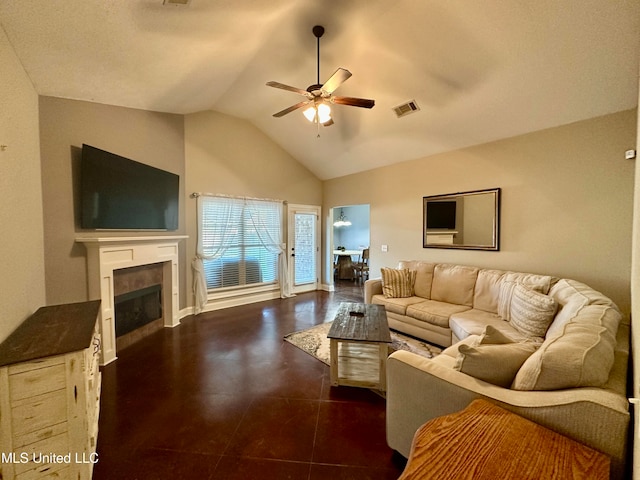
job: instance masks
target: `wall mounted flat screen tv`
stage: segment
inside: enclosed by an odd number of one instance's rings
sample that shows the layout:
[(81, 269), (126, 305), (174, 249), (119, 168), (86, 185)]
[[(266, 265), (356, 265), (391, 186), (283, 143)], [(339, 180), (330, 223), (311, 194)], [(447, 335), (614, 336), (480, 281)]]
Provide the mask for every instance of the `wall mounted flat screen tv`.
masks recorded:
[(456, 225), (456, 201), (434, 201), (430, 202), (427, 202), (427, 229), (455, 229)]
[(85, 229), (142, 230), (178, 230), (179, 194), (179, 176), (175, 174), (87, 145), (83, 144), (81, 162), (81, 227)]

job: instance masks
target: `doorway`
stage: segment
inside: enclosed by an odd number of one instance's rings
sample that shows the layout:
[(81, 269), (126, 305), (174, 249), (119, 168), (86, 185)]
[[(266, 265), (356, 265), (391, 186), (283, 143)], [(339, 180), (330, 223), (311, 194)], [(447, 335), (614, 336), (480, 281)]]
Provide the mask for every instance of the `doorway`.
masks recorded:
[(334, 289), (354, 282), (354, 271), (349, 265), (362, 260), (362, 252), (370, 247), (370, 204), (346, 205), (333, 208), (331, 217), (332, 221), (331, 232), (333, 267), (333, 279)]
[(316, 290), (319, 284), (320, 258), (320, 221), (321, 207), (315, 206), (289, 204), (288, 209), (288, 234), (289, 276), (292, 293), (299, 293)]

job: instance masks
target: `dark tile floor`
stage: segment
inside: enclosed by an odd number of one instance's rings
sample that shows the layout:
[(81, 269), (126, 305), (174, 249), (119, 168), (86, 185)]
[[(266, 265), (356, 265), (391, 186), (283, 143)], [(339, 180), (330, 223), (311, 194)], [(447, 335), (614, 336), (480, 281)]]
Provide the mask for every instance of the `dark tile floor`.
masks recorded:
[(159, 479), (338, 479), (396, 479), (402, 471), (402, 459), (385, 444), (385, 400), (366, 389), (329, 386), (329, 368), (282, 339), (285, 334), (331, 320), (340, 301), (362, 301), (362, 287), (345, 281), (334, 293), (320, 292), (305, 293), (292, 298), (227, 309), (186, 318), (175, 329), (164, 329), (119, 352), (117, 361), (104, 367), (98, 443), (98, 462), (94, 468), (94, 480)]

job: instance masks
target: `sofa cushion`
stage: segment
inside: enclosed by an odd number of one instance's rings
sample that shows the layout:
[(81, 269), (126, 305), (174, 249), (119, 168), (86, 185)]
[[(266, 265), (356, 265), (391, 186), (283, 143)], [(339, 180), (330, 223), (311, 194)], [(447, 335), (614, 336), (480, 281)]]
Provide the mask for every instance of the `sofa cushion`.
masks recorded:
[(469, 309), (470, 307), (462, 305), (453, 304), (434, 300), (423, 300), (422, 302), (413, 304), (407, 307), (406, 315), (422, 321), (446, 328), (449, 328), (449, 319), (452, 314), (458, 313)]
[(503, 281), (509, 281), (525, 285), (544, 294), (548, 294), (552, 285), (554, 284), (557, 279), (552, 276), (517, 272), (507, 272), (504, 276)]
[(501, 332), (514, 341), (522, 341), (528, 338), (519, 332), (509, 323), (503, 320), (496, 314), (476, 309), (472, 309), (463, 312), (452, 314), (449, 320), (449, 327), (456, 338), (463, 339), (471, 335), (482, 335), (487, 325), (490, 325)]
[(559, 305), (559, 310), (547, 332), (547, 336), (552, 336), (561, 330), (564, 325), (575, 317), (584, 306), (592, 304), (611, 306), (617, 308), (610, 299), (599, 292), (584, 284), (570, 279), (561, 279), (550, 290), (549, 295), (557, 301)]
[(598, 387), (606, 384), (614, 359), (614, 351), (616, 343), (616, 333), (621, 317), (619, 312), (615, 307), (604, 305), (589, 305), (582, 308), (572, 320), (566, 323), (552, 336), (548, 336), (538, 351), (533, 354), (522, 366), (515, 378), (512, 388), (519, 390), (552, 390), (590, 386)]
[(478, 268), (465, 266), (444, 264), (437, 264), (434, 269), (433, 281), (431, 291), (431, 300), (453, 304), (471, 307), (473, 303), (473, 295), (478, 272)]
[(456, 357), (445, 355), (440, 354), (430, 360), (430, 361), (447, 368), (453, 369), (455, 365), (456, 361)]
[(427, 299), (431, 299), (431, 291), (435, 264), (421, 261), (400, 261), (398, 267), (399, 268), (406, 268), (410, 270), (415, 270), (416, 274), (416, 277), (414, 285), (414, 291), (415, 295)]
[(500, 285), (505, 272), (498, 270), (489, 270), (485, 269), (479, 271), (475, 285), (473, 303), (473, 308), (482, 310), (493, 313), (497, 313), (498, 301), (500, 290)]
[(521, 366), (536, 350), (540, 345), (532, 342), (525, 342), (521, 343), (491, 344), (482, 344), (475, 347), (464, 345), (459, 346), (459, 355), (453, 368), (478, 379), (503, 387), (509, 387)]
[(411, 271), (408, 269), (393, 269), (384, 267), (381, 268), (382, 280), (382, 288), (384, 296), (388, 298), (403, 298), (413, 296), (413, 284), (415, 280), (415, 271)]
[(412, 304), (417, 303), (423, 302), (425, 300), (423, 298), (415, 296), (410, 297), (394, 298), (387, 298), (383, 295), (377, 294), (372, 297), (371, 302), (374, 304), (383, 305), (386, 311), (396, 313), (401, 315), (405, 315), (407, 307)]
[(544, 337), (553, 319), (557, 309), (557, 302), (551, 297), (535, 291), (521, 284), (517, 284), (514, 288), (510, 305), (510, 323), (515, 329), (524, 335), (531, 338), (540, 337)]

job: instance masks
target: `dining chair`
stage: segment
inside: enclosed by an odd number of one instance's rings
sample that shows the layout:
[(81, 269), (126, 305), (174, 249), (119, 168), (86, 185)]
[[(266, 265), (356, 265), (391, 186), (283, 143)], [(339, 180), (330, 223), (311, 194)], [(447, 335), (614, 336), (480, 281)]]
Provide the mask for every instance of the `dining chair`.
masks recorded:
[(369, 248), (365, 248), (362, 252), (361, 260), (353, 264), (354, 274), (354, 279), (360, 281), (358, 282), (363, 282), (364, 280), (369, 278)]

